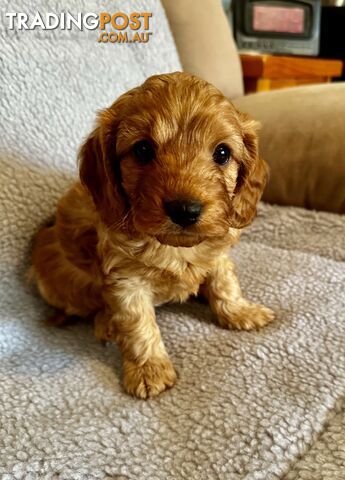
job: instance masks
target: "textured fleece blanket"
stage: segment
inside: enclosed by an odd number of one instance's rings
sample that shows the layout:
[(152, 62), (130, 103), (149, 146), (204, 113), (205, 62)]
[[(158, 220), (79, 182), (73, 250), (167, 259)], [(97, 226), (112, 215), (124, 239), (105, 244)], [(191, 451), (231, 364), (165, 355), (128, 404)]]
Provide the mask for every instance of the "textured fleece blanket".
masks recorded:
[[(92, 125), (95, 110), (109, 104), (120, 93), (155, 72), (179, 69), (179, 63), (163, 11), (157, 1), (102, 3), (102, 10), (154, 10), (155, 36), (145, 45), (98, 45), (91, 33), (56, 32), (51, 36), (37, 32), (11, 33), (1, 29), (0, 110), (2, 131), (0, 137), (0, 477), (5, 480), (19, 479), (106, 480), (211, 480), (270, 480), (274, 479), (345, 480), (345, 402), (345, 301), (344, 296), (345, 222), (341, 216), (263, 205), (255, 222), (232, 252), (243, 288), (248, 297), (266, 304), (277, 311), (277, 322), (258, 332), (225, 331), (214, 325), (209, 307), (195, 302), (166, 306), (157, 310), (158, 324), (179, 376), (177, 387), (146, 403), (130, 397), (122, 391), (120, 359), (116, 346), (102, 347), (94, 338), (91, 324), (77, 324), (61, 329), (50, 329), (42, 323), (51, 310), (23, 281), (33, 233), (52, 214), (57, 199), (74, 179), (76, 148)], [(68, 3), (71, 11), (100, 11), (100, 6), (88, 1), (76, 0)], [(43, 2), (32, 7), (33, 11), (60, 11), (67, 8), (63, 2)], [(27, 11), (28, 5), (11, 2), (4, 11)]]
[(6, 479), (173, 479), (234, 479), (263, 480), (272, 479), (343, 480), (345, 476), (344, 406), (345, 366), (344, 263), (344, 221), (336, 215), (306, 212), (298, 209), (262, 206), (258, 218), (232, 253), (244, 289), (248, 296), (275, 309), (278, 317), (275, 323), (258, 332), (224, 331), (214, 324), (208, 307), (195, 302), (166, 306), (157, 310), (158, 322), (168, 350), (179, 373), (177, 386), (158, 398), (144, 402), (131, 398), (122, 391), (120, 380), (120, 359), (116, 346), (103, 347), (95, 341), (91, 325), (79, 324), (62, 329), (47, 328), (42, 323), (49, 309), (11, 274), (2, 276), (0, 339), (1, 352), (0, 375), (1, 428), (0, 445), (0, 476)]

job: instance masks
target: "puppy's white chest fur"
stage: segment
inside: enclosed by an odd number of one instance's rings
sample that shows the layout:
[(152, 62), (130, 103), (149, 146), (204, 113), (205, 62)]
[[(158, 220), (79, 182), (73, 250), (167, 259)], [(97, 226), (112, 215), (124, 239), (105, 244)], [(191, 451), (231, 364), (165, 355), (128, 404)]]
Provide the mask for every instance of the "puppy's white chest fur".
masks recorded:
[(204, 281), (216, 259), (226, 251), (230, 245), (236, 242), (239, 235), (237, 231), (232, 230), (226, 238), (207, 240), (193, 247), (175, 247), (163, 245), (153, 238), (147, 237), (140, 239), (130, 240), (123, 234), (112, 234), (102, 246), (103, 272), (118, 290), (127, 289), (121, 295), (130, 295), (130, 290), (145, 289), (150, 296), (155, 306), (172, 301), (184, 301), (191, 295), (197, 295), (200, 286)]

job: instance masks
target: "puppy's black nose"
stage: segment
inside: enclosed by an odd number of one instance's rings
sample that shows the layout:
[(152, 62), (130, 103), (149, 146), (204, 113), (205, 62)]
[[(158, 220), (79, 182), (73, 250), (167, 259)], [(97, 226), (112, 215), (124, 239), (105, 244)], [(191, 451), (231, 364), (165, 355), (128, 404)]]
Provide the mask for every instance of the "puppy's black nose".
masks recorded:
[(164, 202), (164, 207), (167, 214), (174, 223), (179, 225), (185, 227), (189, 226), (197, 222), (202, 210), (202, 206), (200, 202), (195, 200), (175, 200), (173, 201)]

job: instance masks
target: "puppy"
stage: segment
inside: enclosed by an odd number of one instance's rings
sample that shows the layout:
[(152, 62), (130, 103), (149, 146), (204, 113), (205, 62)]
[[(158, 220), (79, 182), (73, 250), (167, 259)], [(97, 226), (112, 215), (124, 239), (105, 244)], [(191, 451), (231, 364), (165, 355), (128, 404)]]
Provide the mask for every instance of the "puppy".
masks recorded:
[(274, 318), (272, 310), (244, 299), (227, 250), (239, 240), (241, 229), (252, 221), (267, 177), (267, 164), (258, 156), (257, 123), (241, 113), (215, 87), (186, 72), (152, 76), (144, 84), (125, 93), (110, 107), (99, 113), (95, 128), (81, 148), (79, 155), (80, 179), (58, 203), (55, 224), (40, 231), (36, 239), (33, 254), (33, 271), (40, 293), (47, 302), (63, 312), (63, 316), (95, 317), (95, 333), (97, 338), (118, 343), (123, 360), (123, 381), (126, 392), (141, 398), (153, 397), (176, 383), (176, 373), (167, 353), (156, 322), (154, 307), (167, 302), (187, 300), (190, 295), (202, 294), (208, 301), (221, 327), (249, 330), (266, 324)]

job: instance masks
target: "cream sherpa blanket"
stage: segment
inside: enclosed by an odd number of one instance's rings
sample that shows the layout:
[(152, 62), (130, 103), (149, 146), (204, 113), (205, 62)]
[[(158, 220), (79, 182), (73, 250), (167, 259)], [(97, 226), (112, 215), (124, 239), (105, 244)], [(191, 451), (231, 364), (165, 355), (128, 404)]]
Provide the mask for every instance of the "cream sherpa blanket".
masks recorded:
[[(179, 374), (177, 387), (148, 402), (132, 399), (122, 391), (120, 380), (120, 361), (116, 346), (103, 347), (96, 342), (90, 325), (78, 324), (62, 329), (49, 329), (42, 324), (50, 309), (22, 283), (32, 237), (39, 224), (51, 215), (56, 201), (72, 180), (77, 146), (91, 126), (95, 110), (108, 104), (120, 93), (155, 72), (179, 69), (177, 55), (159, 2), (140, 0), (133, 2), (110, 2), (101, 6), (105, 11), (124, 9), (154, 11), (157, 29), (157, 39), (144, 46), (100, 46), (88, 35), (62, 35), (14, 34), (10, 42), (6, 31), (1, 31), (0, 109), (2, 128), (0, 139), (0, 479), (125, 480), (213, 480), (270, 480), (274, 479), (345, 480), (344, 400), (345, 382), (345, 241), (345, 221), (341, 216), (261, 205), (258, 218), (231, 254), (235, 261), (243, 288), (247, 296), (276, 310), (278, 321), (258, 332), (223, 331), (212, 322), (212, 316), (207, 306), (195, 302), (159, 308), (157, 316), (164, 340)], [(99, 11), (100, 7), (87, 0), (73, 0), (74, 11)], [(43, 2), (32, 10), (62, 11), (63, 2)], [(12, 1), (4, 10), (22, 11), (23, 6)]]

